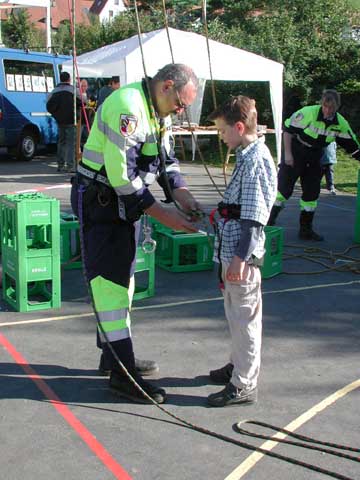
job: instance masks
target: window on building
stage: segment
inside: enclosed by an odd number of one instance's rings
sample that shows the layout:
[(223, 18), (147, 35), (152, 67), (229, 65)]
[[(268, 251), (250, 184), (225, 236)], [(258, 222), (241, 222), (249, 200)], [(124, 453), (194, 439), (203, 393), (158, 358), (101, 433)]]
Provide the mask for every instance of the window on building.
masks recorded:
[(109, 18), (113, 18), (114, 14), (115, 13), (111, 10), (109, 10)]

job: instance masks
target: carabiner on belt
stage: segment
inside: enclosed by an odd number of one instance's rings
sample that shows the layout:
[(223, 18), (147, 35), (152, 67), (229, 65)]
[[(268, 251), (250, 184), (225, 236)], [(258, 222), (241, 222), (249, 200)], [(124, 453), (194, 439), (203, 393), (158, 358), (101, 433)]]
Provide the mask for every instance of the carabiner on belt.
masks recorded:
[(154, 252), (156, 248), (156, 242), (151, 236), (152, 231), (152, 227), (149, 225), (148, 216), (149, 215), (144, 214), (143, 219), (143, 230), (144, 238), (141, 245), (143, 252), (146, 253), (150, 254)]

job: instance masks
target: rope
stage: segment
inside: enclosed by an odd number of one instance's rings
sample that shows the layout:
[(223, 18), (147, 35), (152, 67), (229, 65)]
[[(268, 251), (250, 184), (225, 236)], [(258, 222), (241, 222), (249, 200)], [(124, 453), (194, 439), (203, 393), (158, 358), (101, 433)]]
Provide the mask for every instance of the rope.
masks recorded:
[[(282, 271), (283, 274), (290, 275), (310, 275), (321, 274), (330, 271), (336, 271), (343, 272), (350, 271), (351, 273), (360, 274), (360, 259), (345, 254), (354, 249), (360, 249), (360, 245), (353, 245), (347, 248), (342, 252), (335, 252), (329, 251), (316, 247), (309, 247), (305, 248), (300, 245), (285, 245), (285, 247), (292, 248), (303, 249), (305, 254), (295, 254), (286, 252), (283, 257), (284, 260), (299, 258), (324, 266), (325, 268), (321, 270), (306, 272), (298, 272)], [(319, 259), (324, 259), (331, 262), (330, 264)], [(345, 262), (341, 265), (336, 265), (337, 262)]]
[(165, 27), (167, 35), (168, 41), (168, 43), (170, 50), (172, 61), (173, 65), (175, 63), (174, 58), (171, 41), (170, 38), (168, 22), (166, 8), (165, 0), (162, 0), (163, 11), (164, 15)]
[[(204, 167), (207, 174), (218, 194), (223, 197), (222, 193), (218, 187), (211, 174), (206, 163), (198, 142), (196, 137), (193, 131), (187, 109), (184, 109), (185, 117), (186, 121), (188, 125), (188, 130), (190, 133), (193, 144), (194, 145)], [(162, 4), (163, 8), (163, 13), (165, 21), (165, 28), (167, 33), (168, 41), (172, 59), (172, 63), (175, 63), (168, 25), (166, 7), (165, 0), (163, 0)], [(207, 38), (208, 53), (209, 59), (209, 66), (211, 78), (212, 78), (211, 69), (210, 52)], [(214, 93), (214, 101), (216, 106), (215, 90)], [(218, 135), (219, 146), (220, 144), (220, 139)], [(140, 24), (137, 25), (140, 31)]]
[[(307, 436), (298, 434), (283, 428), (259, 421), (253, 420), (243, 420), (234, 425), (238, 432), (244, 435), (250, 436), (267, 440), (275, 440), (276, 442), (289, 444), (319, 451), (351, 460), (360, 463), (360, 457), (357, 457), (341, 453), (335, 450), (328, 449), (324, 449), (315, 445), (308, 445), (311, 443), (325, 446), (341, 450), (352, 451), (350, 452), (360, 453), (360, 449), (349, 446), (320, 440)], [(256, 433), (240, 427), (240, 426), (245, 424), (250, 424), (259, 426), (283, 433), (290, 437), (292, 437), (307, 443), (295, 442), (288, 440)]]
[[(207, 19), (207, 7), (206, 0), (202, 0), (202, 14), (204, 26), (205, 34), (207, 49), (208, 60), (212, 95), (213, 103), (215, 110), (217, 107), (217, 102), (215, 90), (215, 85), (212, 72), (212, 64), (211, 59), (209, 39)], [(220, 135), (218, 133), (217, 137), (218, 141), (218, 145), (221, 163), (222, 165), (223, 175), (225, 186), (227, 186), (226, 169), (226, 160), (224, 157), (222, 148)]]

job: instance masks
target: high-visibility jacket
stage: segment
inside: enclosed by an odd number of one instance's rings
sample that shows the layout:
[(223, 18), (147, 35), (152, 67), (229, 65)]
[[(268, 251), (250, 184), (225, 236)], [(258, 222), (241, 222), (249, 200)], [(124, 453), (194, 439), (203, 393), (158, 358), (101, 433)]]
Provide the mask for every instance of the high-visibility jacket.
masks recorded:
[(161, 148), (165, 159), (166, 171), (171, 190), (187, 185), (180, 174), (179, 164), (174, 154), (170, 117), (159, 119), (155, 113), (151, 113), (151, 108), (145, 80), (141, 82), (130, 84), (115, 91), (107, 98), (97, 111), (88, 139), (83, 150), (82, 165), (105, 176), (124, 206), (125, 211), (135, 211), (142, 212), (153, 204), (155, 200), (147, 187), (157, 180), (162, 187), (166, 188), (159, 155), (158, 139), (161, 138)]
[(292, 114), (285, 122), (285, 131), (294, 135), (298, 138), (300, 142), (311, 147), (320, 149), (325, 147), (334, 141), (342, 147), (355, 158), (360, 160), (360, 143), (349, 124), (341, 114), (336, 113), (332, 120), (326, 120), (323, 115), (321, 105), (315, 105), (313, 106), (306, 106)]

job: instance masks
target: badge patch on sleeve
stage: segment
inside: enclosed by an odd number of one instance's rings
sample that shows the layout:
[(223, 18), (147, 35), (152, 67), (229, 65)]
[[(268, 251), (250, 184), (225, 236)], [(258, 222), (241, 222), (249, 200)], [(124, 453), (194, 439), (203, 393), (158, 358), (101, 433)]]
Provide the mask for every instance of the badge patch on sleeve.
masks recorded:
[(132, 115), (122, 114), (121, 113), (120, 120), (120, 132), (124, 137), (128, 137), (132, 135), (135, 131), (137, 126), (138, 118)]
[(302, 121), (304, 117), (303, 113), (300, 112), (293, 116), (291, 120), (291, 124), (294, 126), (300, 126)]

